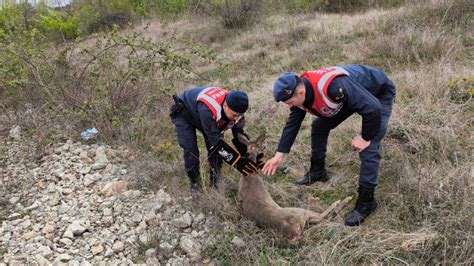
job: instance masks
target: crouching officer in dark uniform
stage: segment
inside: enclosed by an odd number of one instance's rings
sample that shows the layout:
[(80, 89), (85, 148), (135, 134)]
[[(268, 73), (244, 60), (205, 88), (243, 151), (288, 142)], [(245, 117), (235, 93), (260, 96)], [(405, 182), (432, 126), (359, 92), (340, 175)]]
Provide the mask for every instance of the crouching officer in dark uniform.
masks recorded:
[(310, 168), (303, 178), (295, 182), (300, 185), (310, 185), (317, 181), (325, 182), (329, 179), (325, 166), (326, 149), (329, 132), (354, 113), (357, 113), (362, 116), (362, 127), (361, 134), (352, 138), (352, 148), (359, 152), (361, 163), (359, 182), (359, 194), (355, 208), (346, 215), (344, 224), (352, 226), (361, 224), (377, 207), (377, 203), (374, 197), (374, 192), (376, 187), (379, 167), (381, 157), (379, 153), (380, 143), (386, 132), (396, 92), (393, 82), (386, 76), (384, 72), (376, 68), (362, 65), (345, 65), (340, 67), (332, 67), (306, 72), (300, 75), (290, 72), (282, 74), (275, 82), (273, 92), (275, 101), (287, 104), (291, 111), (286, 125), (283, 130), (275, 156), (267, 162), (263, 168), (263, 173), (267, 175), (273, 175), (277, 168), (282, 162), (285, 154), (289, 152), (299, 131), (302, 122), (307, 112), (316, 116), (312, 122), (311, 141), (311, 163)]
[[(175, 103), (171, 108), (171, 119), (174, 125), (179, 144), (183, 148), (185, 168), (191, 184), (191, 191), (200, 191), (201, 187), (199, 152), (197, 144), (197, 140), (196, 129), (202, 132), (208, 152), (208, 159), (210, 166), (210, 186), (217, 187), (222, 161), (222, 154), (227, 155), (226, 162), (232, 161), (234, 167), (241, 171), (251, 166), (251, 170), (247, 169), (246, 173), (256, 171), (254, 163), (241, 160), (238, 163), (228, 156), (234, 153), (241, 159), (239, 154), (246, 154), (247, 147), (239, 141), (237, 135), (240, 134), (247, 136), (244, 132), (245, 121), (243, 114), (248, 110), (248, 97), (246, 93), (241, 91), (235, 91), (229, 92), (221, 88), (211, 87), (197, 87), (183, 92), (179, 97), (173, 96)], [(222, 144), (221, 138), (226, 129), (231, 129), (234, 137), (232, 141), (238, 152), (233, 150), (227, 144), (225, 148), (231, 150), (220, 152), (216, 149)]]

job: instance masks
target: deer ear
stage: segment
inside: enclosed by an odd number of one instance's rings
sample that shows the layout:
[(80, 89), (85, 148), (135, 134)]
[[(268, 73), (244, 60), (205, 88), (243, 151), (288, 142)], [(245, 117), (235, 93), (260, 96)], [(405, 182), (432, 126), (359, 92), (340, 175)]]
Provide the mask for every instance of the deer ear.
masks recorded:
[(256, 142), (259, 143), (263, 143), (263, 142), (266, 138), (266, 131), (264, 131), (257, 137)]

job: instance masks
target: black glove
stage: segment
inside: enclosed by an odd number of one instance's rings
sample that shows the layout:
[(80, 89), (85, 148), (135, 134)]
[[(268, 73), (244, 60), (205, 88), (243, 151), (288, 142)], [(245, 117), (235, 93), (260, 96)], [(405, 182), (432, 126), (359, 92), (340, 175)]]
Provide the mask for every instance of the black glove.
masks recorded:
[(259, 169), (255, 163), (248, 158), (246, 157), (241, 157), (236, 163), (234, 167), (245, 176), (254, 175), (258, 174), (259, 170)]
[(246, 145), (239, 141), (240, 140), (236, 137), (232, 139), (232, 142), (234, 146), (238, 151), (241, 155), (246, 155), (248, 150), (247, 145)]
[(258, 154), (257, 153), (256, 160), (256, 164), (259, 170), (261, 170), (265, 164), (267, 160), (266, 161), (266, 157), (264, 153), (263, 152)]
[(240, 153), (226, 142), (224, 140), (220, 140), (218, 144), (213, 148), (211, 152), (217, 152), (222, 159), (228, 164), (235, 168), (240, 172), (246, 176), (251, 175), (258, 174), (259, 170), (256, 164), (252, 161), (246, 157), (241, 155)]
[(174, 95), (172, 96), (173, 98), (174, 103), (170, 108), (170, 116), (174, 118), (175, 117), (181, 112), (184, 107), (185, 109), (184, 103), (180, 100), (178, 96)]

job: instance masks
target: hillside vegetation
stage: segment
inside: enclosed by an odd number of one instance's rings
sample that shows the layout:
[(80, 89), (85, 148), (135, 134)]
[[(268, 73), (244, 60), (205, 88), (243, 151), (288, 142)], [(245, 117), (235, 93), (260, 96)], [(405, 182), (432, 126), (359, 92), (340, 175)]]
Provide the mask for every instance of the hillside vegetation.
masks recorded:
[[(229, 89), (238, 88), (249, 93), (251, 105), (246, 119), (251, 137), (264, 128), (267, 133), (267, 152), (271, 155), (275, 149), (289, 110), (273, 102), (271, 91), (275, 78), (284, 71), (300, 72), (320, 67), (353, 63), (367, 64), (383, 69), (397, 86), (397, 98), (382, 149), (383, 160), (376, 195), (381, 207), (362, 226), (354, 228), (344, 226), (341, 217), (335, 217), (308, 229), (298, 245), (290, 245), (268, 230), (258, 228), (239, 214), (235, 198), (239, 174), (226, 166), (224, 183), (219, 193), (207, 192), (195, 202), (195, 208), (212, 213), (223, 222), (213, 230), (218, 242), (205, 248), (202, 257), (218, 259), (222, 264), (272, 263), (361, 264), (373, 263), (414, 264), (474, 264), (474, 227), (472, 216), (474, 209), (473, 119), (474, 67), (474, 6), (467, 0), (365, 1), (226, 1), (159, 1), (153, 6), (151, 1), (101, 1), (85, 0), (55, 11), (43, 5), (36, 7), (25, 5), (4, 7), (0, 12), (0, 129), (20, 125), (24, 130), (23, 137), (37, 140), (36, 156), (40, 156), (51, 143), (78, 137), (81, 130), (93, 126), (99, 129), (98, 142), (128, 144), (142, 155), (134, 164), (136, 187), (157, 190), (164, 187), (175, 196), (187, 196), (188, 186), (179, 147), (168, 114), (172, 94), (200, 85), (218, 85)], [(355, 115), (332, 132), (328, 147), (328, 166), (333, 175), (330, 182), (309, 187), (293, 186), (293, 177), (282, 174), (266, 179), (272, 195), (281, 206), (297, 206), (315, 210), (324, 209), (334, 201), (356, 193), (360, 158), (350, 148), (350, 139), (360, 131), (361, 118)], [(306, 119), (286, 163), (303, 173), (309, 167), (311, 118)], [(242, 238), (247, 245), (237, 248), (231, 242), (234, 236)]]

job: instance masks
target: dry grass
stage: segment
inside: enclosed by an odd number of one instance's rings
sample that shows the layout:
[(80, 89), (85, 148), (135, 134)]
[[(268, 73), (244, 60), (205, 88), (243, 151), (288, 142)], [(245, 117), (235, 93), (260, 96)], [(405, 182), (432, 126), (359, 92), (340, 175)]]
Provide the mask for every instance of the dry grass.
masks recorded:
[[(296, 247), (283, 242), (272, 234), (266, 235), (239, 216), (234, 208), (220, 218), (233, 223), (233, 228), (223, 227), (219, 242), (208, 248), (209, 256), (219, 257), (222, 263), (325, 263), (329, 264), (376, 263), (411, 264), (440, 263), (473, 263), (473, 226), (471, 216), (473, 209), (472, 114), (472, 102), (457, 104), (450, 101), (448, 84), (457, 77), (472, 78), (473, 69), (464, 56), (468, 48), (462, 41), (462, 36), (472, 36), (465, 26), (439, 23), (435, 26), (408, 23), (401, 18), (411, 17), (415, 9), (426, 10), (418, 5), (391, 10), (374, 10), (364, 14), (348, 15), (303, 15), (292, 17), (273, 16), (240, 35), (230, 34), (219, 43), (208, 43), (235, 66), (231, 68), (237, 73), (232, 77), (223, 76), (222, 81), (231, 85), (246, 79), (253, 81), (245, 89), (250, 92), (251, 108), (248, 117), (250, 131), (255, 135), (261, 125), (257, 122), (262, 120), (269, 136), (267, 145), (271, 151), (276, 145), (287, 115), (287, 109), (274, 103), (270, 96), (273, 79), (282, 71), (300, 71), (307, 68), (353, 62), (369, 63), (383, 68), (389, 72), (398, 89), (398, 97), (383, 148), (384, 159), (380, 175), (380, 185), (377, 195), (382, 207), (361, 228), (348, 228), (341, 225), (342, 216), (318, 226), (308, 229), (302, 242)], [(360, 118), (353, 117), (334, 130), (329, 141), (328, 166), (334, 173), (330, 183), (305, 188), (295, 187), (287, 177), (279, 175), (268, 180), (269, 189), (276, 201), (283, 206), (299, 206), (317, 210), (328, 206), (332, 201), (356, 193), (359, 160), (357, 154), (349, 151), (350, 140), (360, 129)], [(287, 163), (302, 171), (307, 167), (308, 150), (311, 120), (307, 117)], [(426, 12), (445, 13), (448, 18), (461, 7), (446, 1), (438, 1)], [(235, 250), (230, 242), (232, 235), (237, 235), (247, 241), (248, 247)], [(233, 198), (212, 198), (203, 202), (219, 205), (226, 205), (223, 201), (233, 202)], [(204, 34), (201, 30), (185, 35), (191, 39)], [(308, 202), (308, 196), (320, 198), (320, 203)], [(234, 172), (227, 176), (235, 181), (238, 177)], [(398, 22), (397, 27), (387, 28), (394, 22)]]

